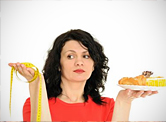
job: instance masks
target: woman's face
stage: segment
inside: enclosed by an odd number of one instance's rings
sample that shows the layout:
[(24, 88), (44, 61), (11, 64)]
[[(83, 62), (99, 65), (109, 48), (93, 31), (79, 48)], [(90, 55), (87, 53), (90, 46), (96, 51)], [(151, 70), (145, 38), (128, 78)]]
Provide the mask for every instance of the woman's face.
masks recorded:
[(77, 41), (73, 40), (69, 40), (71, 41), (67, 41), (62, 49), (61, 54), (60, 65), (61, 63), (61, 79), (64, 80), (75, 82), (81, 81), (85, 81), (90, 78), (92, 71), (93, 73), (94, 67), (94, 62), (90, 56), (88, 51), (86, 47), (82, 45)]

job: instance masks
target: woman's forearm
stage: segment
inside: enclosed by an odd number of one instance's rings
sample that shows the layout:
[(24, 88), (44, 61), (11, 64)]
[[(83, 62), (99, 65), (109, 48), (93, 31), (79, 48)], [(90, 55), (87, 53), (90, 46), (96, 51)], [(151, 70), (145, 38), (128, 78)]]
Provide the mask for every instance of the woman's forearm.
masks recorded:
[[(31, 103), (31, 121), (36, 121), (37, 117), (36, 119), (37, 115), (38, 103), (39, 87), (40, 83), (39, 79), (40, 78), (36, 79), (37, 80), (29, 84), (30, 97)], [(46, 89), (45, 83), (42, 76), (42, 94), (41, 105), (42, 103), (41, 108), (41, 121), (51, 121), (51, 117), (49, 107), (47, 94)]]
[(129, 119), (130, 110), (131, 106), (131, 102), (126, 102), (125, 100), (125, 102), (122, 100), (118, 98), (117, 98), (115, 102), (114, 110), (113, 114), (112, 121), (128, 121)]

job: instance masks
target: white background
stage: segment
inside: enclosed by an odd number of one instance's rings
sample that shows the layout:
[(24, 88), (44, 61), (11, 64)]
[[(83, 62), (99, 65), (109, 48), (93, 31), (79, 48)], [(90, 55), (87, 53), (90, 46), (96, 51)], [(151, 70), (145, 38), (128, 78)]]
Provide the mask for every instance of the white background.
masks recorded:
[[(165, 42), (166, 36), (166, 0), (160, 0), (156, 1), (152, 0), (147, 1), (135, 0), (131, 1), (127, 0), (123, 1), (117, 0), (110, 1), (106, 0), (101, 2), (101, 1), (65, 1), (60, 0), (56, 1), (31, 1), (26, 0), (22, 1), (1, 1), (1, 77), (1, 121), (22, 121), (22, 107), (27, 97), (29, 97), (28, 84), (20, 82), (14, 77), (12, 96), (12, 113), (10, 118), (9, 109), (10, 74), (10, 68), (8, 65), (9, 62), (30, 62), (37, 66), (41, 72), (47, 55), (47, 51), (51, 46), (54, 40), (58, 35), (71, 29), (82, 29), (89, 32), (100, 41), (99, 42), (104, 46), (105, 52), (109, 59), (109, 63), (110, 69), (106, 86), (106, 90), (103, 94), (104, 96), (116, 98), (117, 92), (123, 88), (117, 86), (118, 80), (124, 76), (133, 77), (142, 73), (142, 71), (148, 70), (153, 71), (155, 75), (160, 75), (166, 77), (166, 46)], [(130, 121), (162, 121), (166, 120), (165, 112), (166, 114), (166, 88), (159, 90), (159, 94), (152, 96), (137, 99), (133, 101), (130, 116)]]

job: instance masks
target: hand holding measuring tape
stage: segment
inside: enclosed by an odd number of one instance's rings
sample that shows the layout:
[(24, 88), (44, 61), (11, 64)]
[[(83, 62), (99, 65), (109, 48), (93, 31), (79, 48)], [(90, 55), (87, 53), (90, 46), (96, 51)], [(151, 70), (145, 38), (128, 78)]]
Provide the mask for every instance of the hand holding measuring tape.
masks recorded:
[(27, 79), (27, 81), (33, 80), (32, 79), (34, 76), (35, 72), (33, 68), (31, 67), (26, 67), (26, 64), (29, 64), (27, 63), (9, 63), (9, 66), (13, 67), (16, 71), (18, 71), (21, 75)]
[(12, 88), (13, 76), (13, 72), (15, 72), (17, 77), (19, 78), (17, 74), (18, 71), (22, 76), (26, 78), (28, 83), (30, 83), (34, 81), (34, 82), (38, 80), (40, 80), (39, 93), (38, 98), (38, 102), (37, 117), (37, 121), (40, 121), (41, 119), (41, 100), (42, 94), (41, 96), (42, 92), (42, 81), (41, 74), (39, 72), (38, 68), (32, 64), (30, 63), (9, 63), (8, 65), (13, 68), (11, 70), (11, 75), (10, 90), (10, 98), (9, 105), (10, 115), (11, 113), (11, 100)]

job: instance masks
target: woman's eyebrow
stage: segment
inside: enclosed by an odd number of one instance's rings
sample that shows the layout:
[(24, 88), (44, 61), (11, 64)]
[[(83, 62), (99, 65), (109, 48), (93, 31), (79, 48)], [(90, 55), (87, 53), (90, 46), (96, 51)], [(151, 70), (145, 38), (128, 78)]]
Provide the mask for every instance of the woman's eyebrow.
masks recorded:
[[(76, 51), (72, 50), (68, 50), (63, 53), (71, 52), (76, 53)], [(86, 50), (81, 53), (87, 53), (89, 51)]]
[(87, 51), (88, 50), (81, 52), (83, 53), (90, 53)]
[(72, 52), (76, 53), (76, 51), (72, 50), (68, 50), (63, 53)]

